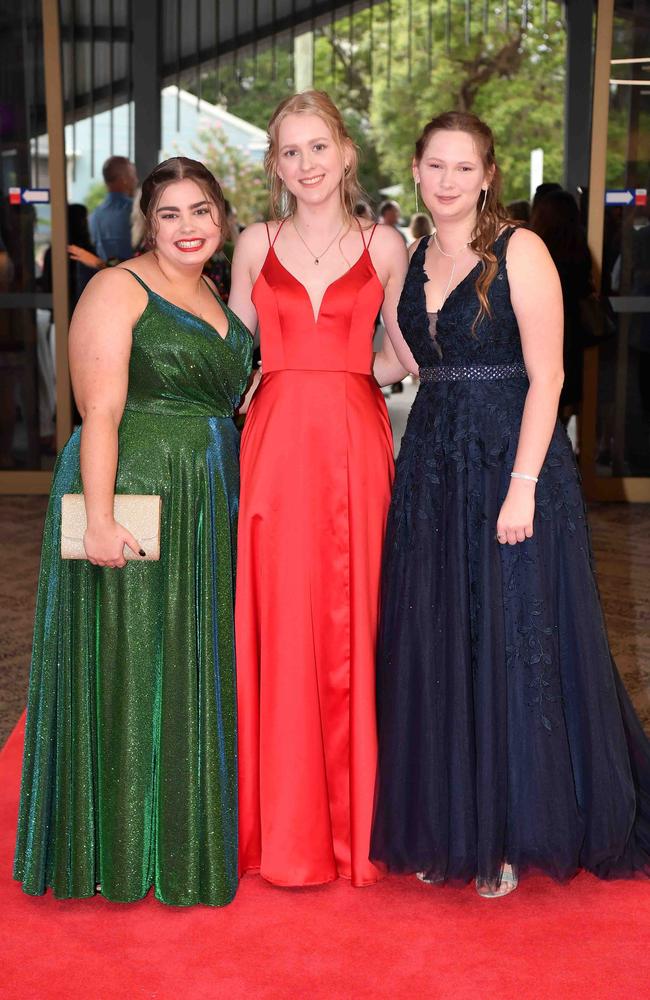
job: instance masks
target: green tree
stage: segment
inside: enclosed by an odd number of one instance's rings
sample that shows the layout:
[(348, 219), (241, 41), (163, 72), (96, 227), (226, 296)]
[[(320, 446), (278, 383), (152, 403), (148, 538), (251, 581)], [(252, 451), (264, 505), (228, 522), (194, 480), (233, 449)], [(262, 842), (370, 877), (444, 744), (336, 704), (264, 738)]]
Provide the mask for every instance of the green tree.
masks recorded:
[(222, 128), (217, 124), (199, 133), (196, 149), (198, 156), (218, 178), (225, 196), (237, 210), (239, 221), (245, 225), (266, 218), (268, 214), (269, 198), (264, 170), (261, 164), (252, 161), (243, 152), (228, 141)]
[(85, 197), (84, 202), (89, 214), (103, 201), (106, 196), (106, 187), (103, 181), (98, 181), (90, 185)]
[[(565, 34), (559, 15), (559, 4), (549, 3), (550, 17), (546, 25), (524, 21), (522, 4), (511, 2), (508, 26), (504, 20), (504, 6), (491, 14), (488, 24), (474, 24), (470, 38), (465, 37), (466, 0), (451, 0), (450, 31), (447, 27), (448, 0), (391, 0), (391, 19), (387, 2), (345, 18), (316, 26), (314, 52), (314, 85), (329, 92), (345, 118), (353, 138), (362, 149), (361, 182), (371, 197), (377, 201), (381, 187), (401, 182), (405, 192), (403, 209), (408, 215), (412, 183), (410, 165), (414, 142), (423, 125), (435, 114), (448, 109), (471, 110), (483, 117), (494, 130), (498, 157), (504, 175), (506, 200), (528, 197), (530, 150), (541, 146), (545, 153), (545, 179), (562, 181)], [(293, 65), (287, 42), (224, 66), (220, 75), (206, 74), (202, 87), (203, 96), (227, 107), (229, 111), (265, 129), (273, 108), (292, 91)]]
[[(383, 167), (410, 192), (413, 186), (410, 166), (415, 139), (429, 119), (445, 110), (472, 111), (487, 121), (494, 133), (498, 159), (504, 176), (504, 195), (506, 200), (529, 197), (529, 151), (541, 146), (545, 153), (545, 177), (550, 180), (562, 180), (563, 142), (563, 102), (565, 34), (562, 24), (556, 23), (544, 27), (529, 24), (525, 31), (520, 22), (506, 35), (496, 23), (492, 30), (478, 34), (468, 42), (462, 38), (455, 38), (448, 47), (443, 39), (433, 39), (430, 69), (428, 59), (413, 61), (410, 77), (405, 59), (391, 75), (390, 85), (385, 71), (373, 90), (371, 108), (372, 135)], [(399, 50), (407, 50), (408, 18), (402, 14), (393, 23), (393, 45)], [(427, 12), (423, 3), (414, 3), (413, 33), (426, 36)]]

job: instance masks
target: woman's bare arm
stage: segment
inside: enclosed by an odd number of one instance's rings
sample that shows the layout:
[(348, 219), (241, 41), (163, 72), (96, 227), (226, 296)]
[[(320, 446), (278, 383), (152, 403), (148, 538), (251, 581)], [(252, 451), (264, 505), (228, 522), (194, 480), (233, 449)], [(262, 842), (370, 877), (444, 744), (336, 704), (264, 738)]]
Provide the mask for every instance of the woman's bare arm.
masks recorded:
[(240, 319), (253, 335), (257, 327), (257, 314), (252, 298), (253, 285), (262, 266), (268, 244), (265, 224), (259, 223), (247, 227), (240, 235), (235, 248), (231, 272), (231, 287), (228, 302), (229, 307)]
[(408, 256), (403, 238), (389, 226), (380, 226), (376, 229), (371, 246), (371, 251), (375, 268), (384, 286), (384, 302), (382, 308), (382, 319), (388, 335), (381, 351), (376, 354), (373, 369), (375, 377), (380, 385), (392, 384), (404, 378), (407, 373), (418, 374), (418, 367), (400, 330), (397, 320), (397, 307), (408, 268)]
[(123, 549), (126, 543), (138, 554), (141, 545), (113, 517), (113, 502), (118, 453), (118, 430), (126, 400), (133, 324), (146, 304), (145, 292), (130, 277), (114, 267), (95, 276), (84, 291), (72, 317), (69, 345), (71, 378), (78, 408), (83, 420), (80, 449), (81, 472), (87, 513), (88, 528), (84, 542), (88, 558), (96, 565), (120, 567), (125, 564)]
[[(524, 358), (530, 384), (525, 403), (513, 471), (534, 477), (538, 476), (546, 456), (557, 418), (559, 398), (563, 382), (563, 307), (561, 287), (557, 271), (543, 241), (530, 231), (519, 229), (510, 239), (507, 254), (507, 267), (512, 303), (519, 327)], [(512, 545), (531, 536), (533, 531), (535, 483), (529, 480), (513, 479), (498, 518), (497, 535)]]

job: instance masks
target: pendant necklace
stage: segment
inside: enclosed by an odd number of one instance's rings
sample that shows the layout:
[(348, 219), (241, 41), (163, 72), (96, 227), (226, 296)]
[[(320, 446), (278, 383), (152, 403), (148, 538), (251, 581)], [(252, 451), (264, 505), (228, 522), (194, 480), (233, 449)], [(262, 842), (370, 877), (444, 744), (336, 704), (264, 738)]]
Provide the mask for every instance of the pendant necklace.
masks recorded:
[(339, 235), (343, 228), (343, 222), (333, 238), (326, 248), (320, 254), (314, 254), (306, 242), (299, 230), (295, 222), (295, 220), (292, 216), (292, 222), (295, 230), (301, 241), (313, 259), (315, 265), (319, 264), (320, 259), (327, 253)]
[(471, 243), (471, 241), (464, 244), (455, 254), (451, 254), (443, 250), (438, 240), (436, 231), (434, 231), (433, 236), (434, 242), (439, 252), (444, 256), (448, 258), (452, 261), (452, 266), (450, 276), (443, 294), (442, 301), (442, 305), (445, 302), (451, 286), (455, 272), (457, 259)]

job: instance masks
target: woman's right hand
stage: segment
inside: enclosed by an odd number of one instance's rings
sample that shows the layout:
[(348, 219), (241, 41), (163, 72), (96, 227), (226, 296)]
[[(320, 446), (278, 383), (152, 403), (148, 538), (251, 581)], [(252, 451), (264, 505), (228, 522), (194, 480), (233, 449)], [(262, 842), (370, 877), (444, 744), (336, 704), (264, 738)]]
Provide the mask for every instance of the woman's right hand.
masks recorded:
[(125, 544), (137, 555), (143, 558), (146, 554), (137, 540), (125, 527), (118, 522), (112, 520), (102, 525), (94, 525), (87, 528), (83, 540), (87, 558), (93, 565), (112, 568), (123, 568), (127, 561), (124, 555)]

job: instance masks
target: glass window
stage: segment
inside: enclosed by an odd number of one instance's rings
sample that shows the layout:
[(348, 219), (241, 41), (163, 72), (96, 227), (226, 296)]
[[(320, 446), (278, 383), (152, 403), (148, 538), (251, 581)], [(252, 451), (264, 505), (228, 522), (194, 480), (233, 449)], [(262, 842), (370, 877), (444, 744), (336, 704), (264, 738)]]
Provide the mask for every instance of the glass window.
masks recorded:
[(635, 0), (616, 0), (610, 78), (610, 97), (607, 154), (607, 184), (603, 254), (603, 291), (609, 296), (616, 318), (616, 332), (599, 348), (599, 359), (597, 473), (602, 476), (650, 476), (650, 210), (648, 202), (650, 183), (650, 7)]

